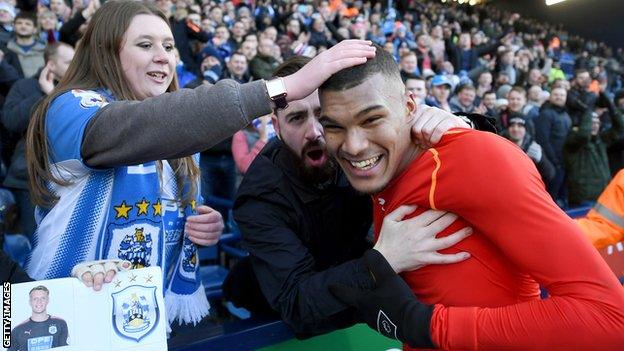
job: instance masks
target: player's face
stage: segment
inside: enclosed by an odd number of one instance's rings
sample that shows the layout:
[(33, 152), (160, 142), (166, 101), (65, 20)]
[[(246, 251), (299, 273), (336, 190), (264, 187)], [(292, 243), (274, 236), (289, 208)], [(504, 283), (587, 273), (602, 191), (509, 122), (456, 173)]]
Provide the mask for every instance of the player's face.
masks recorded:
[(126, 78), (130, 84), (132, 90), (139, 100), (160, 95), (166, 92), (174, 77), (176, 60), (174, 54), (174, 40), (170, 28), (161, 18), (154, 15), (141, 14), (134, 17), (124, 36), (121, 49), (119, 54), (122, 67)]
[(34, 290), (30, 295), (29, 302), (33, 313), (42, 313), (46, 311), (49, 297), (47, 292), (40, 290)]
[(324, 91), (321, 95), (322, 114), (320, 119), (325, 131), (325, 136), (330, 154), (334, 156), (355, 189), (368, 194), (379, 192), (413, 160), (410, 150), (415, 152), (415, 148), (410, 148), (410, 113), (417, 107), (411, 97), (406, 94), (402, 84), (377, 73), (358, 86), (342, 91)]
[(320, 113), (321, 107), (320, 107), (318, 91), (316, 91), (304, 99), (291, 102), (287, 108), (278, 112), (278, 118), (277, 123), (273, 123), (280, 138), (293, 153), (299, 156), (306, 167), (311, 168), (321, 168), (325, 166), (328, 160), (323, 130), (317, 119)]

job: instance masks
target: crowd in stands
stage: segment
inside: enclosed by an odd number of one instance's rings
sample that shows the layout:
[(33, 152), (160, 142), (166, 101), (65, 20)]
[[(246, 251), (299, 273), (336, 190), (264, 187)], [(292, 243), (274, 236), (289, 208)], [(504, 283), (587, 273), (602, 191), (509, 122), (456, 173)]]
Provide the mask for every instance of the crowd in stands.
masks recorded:
[[(534, 161), (550, 194), (561, 207), (572, 207), (595, 201), (610, 179), (624, 165), (624, 68), (624, 50), (572, 35), (559, 26), (540, 22), (485, 6), (470, 6), (438, 1), (399, 1), (388, 7), (385, 1), (316, 0), (312, 1), (186, 0), (155, 0), (156, 5), (169, 16), (177, 51), (177, 73), (180, 86), (190, 88), (231, 78), (241, 83), (268, 78), (279, 64), (293, 55), (314, 56), (345, 39), (354, 38), (370, 40), (392, 54), (398, 62), (405, 85), (418, 102), (456, 113), (479, 113), (494, 117), (498, 133), (517, 144)], [(57, 0), (24, 1), (0, 0), (0, 48), (1, 160), (0, 181), (14, 196), (19, 214), (19, 229), (29, 236), (35, 231), (34, 208), (29, 198), (25, 156), (26, 141), (24, 137), (32, 108), (42, 96), (49, 94), (65, 72), (87, 23), (100, 6), (100, 0), (71, 1)], [(239, 177), (275, 132), (267, 116), (201, 155), (202, 195), (233, 199)]]

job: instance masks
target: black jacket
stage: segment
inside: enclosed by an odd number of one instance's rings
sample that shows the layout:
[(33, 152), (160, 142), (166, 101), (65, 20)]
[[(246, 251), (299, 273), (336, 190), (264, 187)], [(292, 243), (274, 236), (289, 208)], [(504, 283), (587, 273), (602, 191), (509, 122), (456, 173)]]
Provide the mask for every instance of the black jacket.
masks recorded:
[[(269, 304), (294, 331), (297, 337), (304, 338), (349, 326), (357, 322), (353, 311), (333, 296), (328, 289), (329, 284), (339, 283), (362, 289), (372, 289), (374, 284), (361, 259), (362, 255), (372, 245), (366, 240), (372, 221), (372, 209), (370, 197), (358, 193), (350, 186), (342, 173), (338, 172), (336, 180), (322, 187), (304, 184), (298, 176), (291, 152), (285, 148), (279, 140), (275, 139), (268, 144), (250, 166), (239, 189), (234, 207), (234, 215), (243, 236), (243, 247), (249, 251), (253, 271)], [(254, 279), (253, 275), (248, 277), (228, 277), (228, 281), (236, 280), (246, 282)], [(231, 288), (233, 294), (248, 295), (252, 291)]]
[(536, 140), (542, 147), (545, 153), (555, 166), (559, 167), (563, 167), (563, 149), (566, 138), (570, 130), (572, 122), (566, 108), (553, 105), (548, 101), (540, 108), (540, 114), (536, 121)]
[(188, 21), (182, 20), (179, 21), (171, 18), (170, 21), (176, 47), (178, 50), (182, 61), (187, 69), (197, 75), (201, 75), (200, 68), (200, 64), (196, 59), (192, 49), (191, 40), (197, 40), (203, 43), (207, 42), (211, 39), (210, 35), (194, 24)]
[(33, 108), (36, 104), (44, 95), (36, 78), (28, 78), (19, 80), (13, 85), (6, 98), (3, 108), (2, 123), (7, 130), (21, 137), (17, 144), (13, 153), (7, 175), (4, 182), (4, 186), (13, 188), (24, 189), (28, 189), (28, 178), (25, 155), (25, 135), (29, 122), (31, 113)]

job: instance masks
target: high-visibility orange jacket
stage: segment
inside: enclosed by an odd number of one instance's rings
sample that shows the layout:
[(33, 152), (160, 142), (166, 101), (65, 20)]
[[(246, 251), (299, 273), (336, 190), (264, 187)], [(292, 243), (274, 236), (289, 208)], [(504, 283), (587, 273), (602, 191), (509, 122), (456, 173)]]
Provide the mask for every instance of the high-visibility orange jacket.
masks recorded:
[(620, 170), (601, 194), (594, 208), (590, 210), (586, 217), (577, 219), (578, 224), (597, 249), (600, 249), (616, 243), (624, 239), (624, 170)]

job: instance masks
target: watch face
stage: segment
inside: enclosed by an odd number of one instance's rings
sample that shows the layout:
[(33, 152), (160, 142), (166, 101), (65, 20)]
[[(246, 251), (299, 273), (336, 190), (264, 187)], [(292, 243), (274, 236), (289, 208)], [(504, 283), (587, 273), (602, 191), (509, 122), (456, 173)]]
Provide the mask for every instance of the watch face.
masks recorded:
[(273, 99), (282, 95), (286, 94), (285, 88), (281, 79), (272, 79), (274, 80), (267, 81), (266, 84), (268, 95)]

